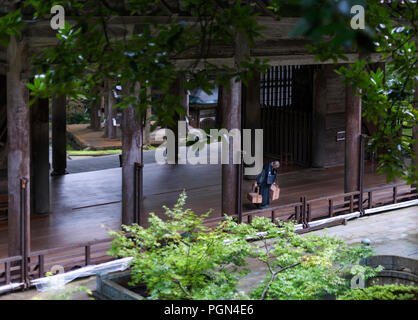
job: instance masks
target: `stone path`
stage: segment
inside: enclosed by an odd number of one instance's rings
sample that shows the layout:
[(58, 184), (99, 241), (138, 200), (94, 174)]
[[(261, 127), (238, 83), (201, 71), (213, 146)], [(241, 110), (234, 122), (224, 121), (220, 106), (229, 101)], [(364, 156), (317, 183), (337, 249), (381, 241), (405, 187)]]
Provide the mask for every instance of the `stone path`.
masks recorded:
[(359, 243), (366, 238), (371, 241), (371, 245), (377, 254), (387, 255), (388, 254), (399, 255), (418, 259), (418, 206), (411, 207), (377, 214), (370, 216), (366, 216), (349, 222), (346, 226), (343, 225), (312, 232), (316, 234), (325, 234), (343, 239), (350, 244)]

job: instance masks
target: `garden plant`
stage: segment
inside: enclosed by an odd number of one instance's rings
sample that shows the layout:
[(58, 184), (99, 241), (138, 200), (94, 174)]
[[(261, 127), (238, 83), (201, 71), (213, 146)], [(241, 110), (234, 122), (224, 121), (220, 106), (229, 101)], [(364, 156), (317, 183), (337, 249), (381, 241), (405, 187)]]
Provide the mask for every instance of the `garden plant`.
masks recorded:
[[(166, 220), (150, 213), (149, 227), (145, 228), (137, 225), (123, 226), (121, 231), (113, 231), (109, 234), (114, 237), (110, 253), (117, 257), (131, 256), (132, 284), (146, 284), (149, 299), (320, 299), (327, 295), (341, 295), (350, 291), (350, 281), (353, 276), (360, 274), (366, 279), (375, 275), (381, 269), (360, 265), (361, 259), (371, 256), (373, 252), (369, 246), (349, 246), (341, 240), (325, 236), (312, 235), (302, 236), (295, 232), (294, 223), (274, 223), (263, 217), (255, 217), (251, 224), (239, 224), (230, 217), (225, 217), (225, 221), (215, 227), (210, 228), (204, 225), (204, 220), (210, 215), (210, 211), (200, 216), (189, 209), (184, 209), (186, 195), (183, 191), (173, 209), (165, 207)], [(264, 281), (254, 284), (254, 289), (247, 294), (239, 290), (239, 281), (249, 273), (248, 264), (249, 259), (256, 259), (267, 266), (268, 271)]]

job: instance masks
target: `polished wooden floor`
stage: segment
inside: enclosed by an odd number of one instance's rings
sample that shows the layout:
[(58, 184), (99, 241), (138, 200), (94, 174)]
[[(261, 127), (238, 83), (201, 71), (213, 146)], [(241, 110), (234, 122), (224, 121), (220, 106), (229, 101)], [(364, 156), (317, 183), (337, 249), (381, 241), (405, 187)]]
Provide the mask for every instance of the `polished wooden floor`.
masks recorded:
[[(68, 245), (105, 238), (107, 234), (106, 228), (117, 229), (121, 222), (121, 168), (73, 174), (51, 178), (51, 215), (33, 215), (31, 221), (31, 241), (32, 251)], [(212, 217), (221, 216), (221, 165), (197, 165), (161, 166), (157, 164), (149, 164), (144, 167), (144, 212), (150, 212), (163, 213), (162, 205), (172, 206), (176, 201), (180, 192), (186, 190), (188, 197), (186, 206), (200, 213), (213, 209)], [(327, 169), (306, 169), (280, 174), (278, 179), (281, 189), (280, 199), (273, 204), (284, 204), (298, 201), (300, 196), (304, 195), (311, 199), (343, 192), (343, 183), (344, 167), (335, 167)], [(369, 188), (386, 184), (385, 176), (377, 176), (371, 166), (366, 166), (365, 187)], [(0, 222), (0, 258), (7, 256), (7, 222)], [(251, 181), (244, 180), (243, 187), (244, 210), (254, 209), (246, 199), (245, 195), (250, 189)]]

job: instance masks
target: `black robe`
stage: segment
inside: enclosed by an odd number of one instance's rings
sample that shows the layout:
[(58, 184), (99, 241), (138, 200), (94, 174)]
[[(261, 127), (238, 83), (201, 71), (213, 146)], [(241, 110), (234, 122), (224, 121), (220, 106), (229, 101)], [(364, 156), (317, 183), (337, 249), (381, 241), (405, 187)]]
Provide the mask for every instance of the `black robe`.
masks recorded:
[(262, 170), (260, 174), (258, 175), (256, 179), (257, 183), (260, 188), (260, 193), (262, 196), (262, 202), (259, 206), (264, 206), (269, 205), (270, 201), (270, 190), (271, 184), (275, 183), (277, 172), (277, 170), (273, 168), (271, 162), (269, 162), (264, 165)]

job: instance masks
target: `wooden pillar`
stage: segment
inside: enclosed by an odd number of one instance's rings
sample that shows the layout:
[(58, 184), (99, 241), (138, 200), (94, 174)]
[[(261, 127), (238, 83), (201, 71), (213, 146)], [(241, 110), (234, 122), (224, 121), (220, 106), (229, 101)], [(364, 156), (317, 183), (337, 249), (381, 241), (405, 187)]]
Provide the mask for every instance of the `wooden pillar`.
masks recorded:
[[(232, 138), (229, 138), (229, 164), (222, 164), (222, 214), (227, 214), (232, 215), (237, 214), (241, 220), (242, 201), (241, 197), (242, 175), (242, 164), (233, 164), (234, 152), (234, 147), (232, 142)], [(237, 129), (242, 130), (242, 81), (237, 81), (236, 77), (229, 80), (229, 91), (224, 87), (220, 88), (220, 94), (217, 99), (221, 99), (219, 107), (219, 112), (221, 116), (223, 126), (228, 130)], [(250, 47), (247, 39), (244, 33), (238, 31), (235, 36), (234, 43), (234, 54), (235, 66), (239, 72), (241, 69), (241, 62), (245, 60), (245, 57), (250, 55)], [(241, 145), (239, 150), (242, 150)]]
[(66, 170), (67, 161), (66, 148), (67, 139), (66, 138), (66, 97), (67, 96), (63, 95), (58, 97), (54, 97), (52, 100), (52, 164), (53, 170), (51, 175), (62, 175), (67, 173)]
[(252, 79), (248, 81), (248, 85), (243, 87), (244, 95), (245, 99), (243, 102), (244, 128), (253, 129), (261, 129), (261, 117), (260, 94), (260, 73), (255, 72)]
[(326, 146), (326, 129), (327, 95), (327, 66), (321, 66), (314, 71), (313, 90), (313, 102), (314, 106), (313, 119), (312, 142), (312, 167), (324, 167), (328, 157)]
[(105, 100), (105, 115), (106, 119), (105, 126), (105, 137), (111, 139), (116, 139), (116, 127), (113, 122), (113, 119), (117, 118), (116, 117), (116, 111), (114, 108), (115, 103), (116, 105), (116, 100), (113, 94), (112, 86), (110, 82), (108, 82), (106, 86), (105, 95), (106, 93)]
[[(222, 214), (227, 213), (225, 214), (233, 215), (238, 213), (238, 183), (239, 174), (238, 170), (239, 164), (233, 164), (233, 145), (232, 140), (230, 137), (229, 152), (229, 164), (222, 164)], [(223, 124), (228, 131), (232, 129), (241, 129), (241, 82), (235, 82), (236, 78), (230, 79), (230, 88), (229, 92), (225, 87), (221, 87), (221, 105)]]
[(33, 212), (41, 214), (48, 213), (50, 208), (50, 197), (49, 192), (50, 188), (49, 179), (49, 110), (49, 99), (39, 99), (31, 108), (31, 120), (32, 142), (32, 186)]
[[(30, 217), (30, 191), (30, 166), (31, 148), (30, 133), (30, 110), (27, 106), (29, 99), (29, 94), (26, 84), (26, 80), (21, 78), (21, 74), (25, 72), (25, 69), (28, 58), (28, 50), (27, 46), (23, 41), (19, 41), (13, 36), (11, 36), (7, 51), (9, 70), (7, 74), (7, 106), (8, 140), (9, 147), (8, 160), (8, 250), (9, 256), (19, 255), (23, 253), (25, 242), (30, 236), (29, 215)], [(22, 183), (22, 179), (25, 179), (26, 183)], [(27, 223), (23, 223), (26, 218)]]
[[(137, 216), (136, 200), (137, 188), (143, 183), (140, 183), (142, 176), (136, 178), (135, 163), (142, 164), (142, 149), (143, 145), (142, 126), (142, 120), (141, 116), (131, 105), (123, 109), (121, 126), (122, 132), (122, 224), (129, 225), (133, 223), (137, 223), (142, 224), (141, 217), (139, 217), (139, 222)], [(140, 198), (140, 203), (143, 201)]]
[(346, 121), (345, 144), (345, 169), (344, 192), (350, 192), (359, 190), (360, 186), (359, 172), (360, 166), (360, 146), (361, 124), (361, 98), (353, 94), (351, 85), (347, 84), (346, 87)]
[(252, 130), (251, 135), (251, 151), (253, 155), (255, 151), (255, 129), (261, 129), (261, 117), (260, 94), (260, 73), (256, 72), (253, 75), (252, 79), (248, 81), (248, 85), (242, 87), (244, 100), (242, 101), (243, 115), (243, 128)]

